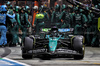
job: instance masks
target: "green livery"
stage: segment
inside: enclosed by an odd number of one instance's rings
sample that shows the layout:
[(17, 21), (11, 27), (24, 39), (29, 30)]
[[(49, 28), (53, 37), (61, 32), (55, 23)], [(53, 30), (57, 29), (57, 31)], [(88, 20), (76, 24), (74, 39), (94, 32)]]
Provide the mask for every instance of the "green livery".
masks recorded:
[(54, 52), (55, 51), (57, 47), (57, 43), (60, 38), (61, 37), (56, 38), (58, 37), (54, 37), (53, 40), (50, 36), (49, 39), (49, 50)]
[(50, 29), (51, 31), (51, 28), (43, 28), (42, 31), (45, 32), (49, 32)]

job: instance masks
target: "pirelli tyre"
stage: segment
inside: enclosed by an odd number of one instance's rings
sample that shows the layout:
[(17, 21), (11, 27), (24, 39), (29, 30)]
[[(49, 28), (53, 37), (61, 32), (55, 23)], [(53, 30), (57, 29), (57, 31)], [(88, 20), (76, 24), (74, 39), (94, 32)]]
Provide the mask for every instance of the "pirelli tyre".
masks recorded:
[(84, 57), (85, 47), (83, 43), (84, 43), (84, 37), (82, 36), (75, 36), (72, 41), (73, 43), (73, 49), (79, 53), (81, 55), (74, 55), (74, 59), (79, 60), (83, 59)]
[(29, 37), (25, 37), (23, 44), (22, 53), (22, 58), (27, 59), (32, 59), (33, 57), (33, 51), (32, 53), (33, 47), (33, 42), (34, 40), (33, 39)]
[[(27, 51), (26, 50), (22, 50), (22, 57), (23, 59), (32, 59), (33, 58), (33, 54), (28, 54), (28, 53), (26, 53)], [(25, 52), (25, 53), (24, 53)], [(25, 53), (26, 53), (26, 54)]]

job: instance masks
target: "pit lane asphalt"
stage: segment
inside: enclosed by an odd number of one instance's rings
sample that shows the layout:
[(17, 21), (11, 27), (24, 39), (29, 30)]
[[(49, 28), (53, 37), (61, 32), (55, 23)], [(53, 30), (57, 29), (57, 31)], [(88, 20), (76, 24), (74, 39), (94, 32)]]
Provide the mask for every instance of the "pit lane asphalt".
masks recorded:
[[(97, 47), (86, 47), (85, 50), (85, 56), (83, 60), (73, 60), (73, 58), (53, 58), (49, 60), (43, 60), (39, 58), (36, 58), (36, 57), (32, 59), (24, 60), (21, 56), (21, 50), (20, 46), (16, 46), (18, 47), (6, 47), (6, 49), (10, 51), (11, 49), (11, 53), (7, 56), (5, 57), (8, 58), (9, 58), (13, 60), (28, 64), (34, 66), (100, 66), (100, 47), (96, 48)], [(0, 48), (0, 55), (2, 55), (5, 51), (5, 49), (4, 48)]]

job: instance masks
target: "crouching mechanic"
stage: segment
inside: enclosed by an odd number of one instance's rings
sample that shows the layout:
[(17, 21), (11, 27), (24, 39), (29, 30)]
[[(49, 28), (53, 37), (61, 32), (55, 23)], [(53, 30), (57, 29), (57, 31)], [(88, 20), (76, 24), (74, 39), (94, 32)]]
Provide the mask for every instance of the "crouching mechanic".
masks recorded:
[(0, 46), (4, 45), (5, 47), (7, 45), (7, 41), (6, 34), (7, 30), (6, 25), (6, 17), (9, 16), (7, 17), (14, 18), (15, 16), (15, 14), (11, 15), (10, 14), (6, 14), (7, 10), (6, 8), (8, 7), (5, 5), (1, 5), (0, 8), (1, 12), (0, 10), (0, 27), (1, 37), (0, 42)]

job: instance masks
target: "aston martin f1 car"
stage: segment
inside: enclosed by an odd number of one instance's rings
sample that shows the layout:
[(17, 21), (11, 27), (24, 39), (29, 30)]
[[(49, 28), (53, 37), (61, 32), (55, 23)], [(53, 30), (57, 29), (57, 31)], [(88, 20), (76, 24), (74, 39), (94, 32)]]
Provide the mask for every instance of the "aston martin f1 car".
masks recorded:
[(75, 36), (71, 34), (73, 32), (73, 28), (68, 29), (70, 28), (63, 29), (61, 28), (62, 29), (56, 28), (42, 28), (41, 30), (41, 34), (39, 35), (32, 35), (28, 37), (25, 37), (22, 47), (22, 57), (25, 59), (29, 59), (33, 58), (33, 55), (48, 55), (52, 56), (59, 55), (73, 55), (71, 56), (75, 59), (83, 59), (84, 57), (85, 48), (84, 43), (84, 37), (80, 35), (77, 35)]

